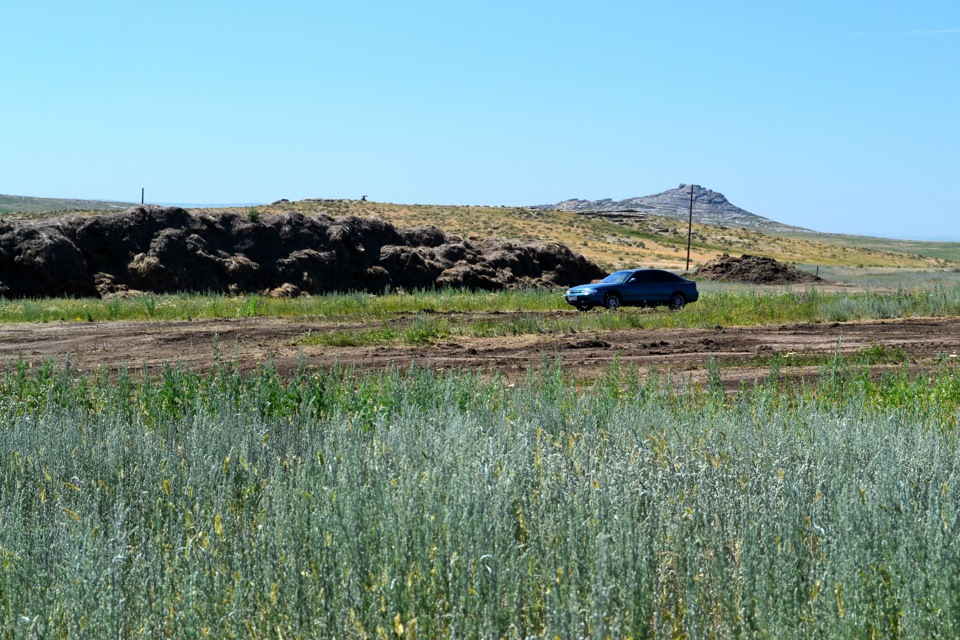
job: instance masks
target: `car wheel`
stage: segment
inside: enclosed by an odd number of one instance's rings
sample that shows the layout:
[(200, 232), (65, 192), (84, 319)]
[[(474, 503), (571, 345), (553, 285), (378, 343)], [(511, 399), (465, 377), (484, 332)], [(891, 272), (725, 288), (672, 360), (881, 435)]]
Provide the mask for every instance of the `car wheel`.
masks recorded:
[(673, 310), (679, 310), (685, 305), (686, 301), (684, 296), (680, 293), (676, 293), (671, 296), (669, 307)]
[(608, 294), (604, 300), (604, 305), (608, 310), (615, 311), (619, 309), (621, 305), (621, 300), (617, 294)]

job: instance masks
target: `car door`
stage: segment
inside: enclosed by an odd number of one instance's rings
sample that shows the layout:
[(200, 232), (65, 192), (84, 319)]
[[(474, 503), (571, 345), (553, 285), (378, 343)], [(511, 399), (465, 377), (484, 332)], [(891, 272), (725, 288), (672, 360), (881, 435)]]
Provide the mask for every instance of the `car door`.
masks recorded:
[(623, 302), (627, 304), (643, 304), (649, 300), (648, 284), (649, 286), (649, 276), (647, 271), (637, 271), (626, 280), (623, 289)]
[(648, 284), (647, 289), (649, 298), (649, 302), (657, 304), (667, 303), (671, 295), (677, 286), (677, 282), (678, 278), (673, 274), (659, 270), (652, 270), (648, 272)]

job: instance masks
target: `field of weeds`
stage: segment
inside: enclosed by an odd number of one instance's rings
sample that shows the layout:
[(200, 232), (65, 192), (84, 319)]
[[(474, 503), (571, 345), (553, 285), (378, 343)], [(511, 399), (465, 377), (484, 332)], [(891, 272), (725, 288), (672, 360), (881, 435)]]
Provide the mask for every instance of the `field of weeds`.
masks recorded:
[(134, 370), (88, 377), (52, 367), (9, 367), (0, 381), (0, 624), (2, 637), (331, 637), (381, 638), (504, 637), (956, 637), (960, 630), (960, 441), (960, 372), (951, 358), (917, 376), (903, 368), (879, 379), (839, 356), (824, 364), (817, 383), (783, 387), (776, 373), (737, 394), (726, 394), (714, 374), (704, 384), (684, 385), (616, 365), (585, 387), (549, 363), (520, 382), (414, 369), (384, 373), (304, 367), (287, 378), (268, 368), (245, 374), (224, 363), (204, 375), (170, 367), (152, 376)]
[[(12, 300), (0, 297), (0, 323), (162, 321), (268, 317), (308, 318), (338, 326), (336, 333), (316, 339), (357, 344), (407, 343), (416, 344), (453, 337), (556, 334), (572, 330), (584, 331), (762, 325), (789, 322), (835, 322), (927, 316), (960, 316), (960, 281), (952, 279), (909, 288), (833, 291), (811, 286), (803, 288), (763, 287), (707, 282), (700, 283), (701, 299), (675, 314), (659, 309), (623, 309), (614, 314), (599, 310), (577, 314), (563, 299), (560, 290), (526, 289), (479, 293), (461, 290), (417, 291), (407, 294), (390, 293), (378, 296), (356, 293), (277, 299), (258, 295), (238, 296), (202, 294), (143, 295), (113, 299), (71, 298)], [(475, 314), (478, 319), (451, 321), (452, 314)], [(402, 329), (389, 324), (402, 319)], [(412, 315), (415, 326), (411, 329), (407, 321)]]

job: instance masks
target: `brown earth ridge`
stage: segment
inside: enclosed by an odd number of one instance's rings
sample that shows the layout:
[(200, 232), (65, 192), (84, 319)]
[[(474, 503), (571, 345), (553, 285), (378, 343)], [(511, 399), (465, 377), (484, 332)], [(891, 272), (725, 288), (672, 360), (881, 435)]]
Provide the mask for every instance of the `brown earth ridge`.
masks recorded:
[(191, 213), (181, 208), (149, 205), (130, 208), (125, 212), (92, 217), (70, 216), (39, 222), (13, 222), (0, 220), (0, 295), (10, 298), (73, 296), (84, 297), (146, 292), (161, 293), (190, 292), (299, 294), (359, 291), (371, 293), (444, 287), (486, 290), (536, 286), (571, 286), (599, 278), (606, 274), (596, 263), (556, 242), (519, 243), (490, 239), (482, 241), (463, 240), (430, 226), (400, 229), (378, 218), (309, 216), (292, 211), (277, 215), (245, 215), (235, 212)]
[(771, 258), (746, 254), (738, 258), (725, 254), (705, 264), (694, 272), (695, 277), (709, 280), (753, 284), (796, 284), (825, 282), (822, 278)]
[[(270, 365), (286, 376), (302, 365), (324, 368), (338, 366), (349, 370), (382, 371), (405, 369), (413, 365), (439, 371), (477, 371), (516, 382), (548, 362), (557, 363), (579, 380), (593, 380), (614, 365), (633, 367), (642, 375), (654, 370), (693, 382), (706, 380), (710, 361), (718, 363), (724, 384), (730, 392), (770, 375), (773, 354), (781, 354), (782, 376), (797, 380), (819, 378), (822, 367), (808, 362), (814, 356), (854, 355), (867, 349), (901, 351), (906, 361), (870, 363), (868, 367), (872, 375), (901, 370), (908, 359), (912, 373), (931, 369), (940, 360), (955, 362), (960, 349), (960, 318), (910, 318), (880, 321), (710, 328), (635, 330), (467, 338), (455, 337), (425, 345), (336, 346), (310, 343), (308, 337), (343, 330), (339, 321), (305, 318), (244, 318), (195, 321), (76, 323), (61, 322), (0, 324), (0, 368), (25, 363), (36, 367), (48, 362), (82, 372), (116, 372), (122, 369), (158, 371), (169, 364), (203, 373), (226, 362), (244, 372)], [(451, 324), (479, 319), (491, 313), (449, 313)], [(417, 314), (407, 314), (390, 320), (391, 327), (415, 321)], [(380, 321), (351, 325), (354, 331), (381, 327)], [(543, 318), (578, 312), (554, 311), (535, 314)], [(513, 312), (518, 316), (529, 316), (530, 312)]]

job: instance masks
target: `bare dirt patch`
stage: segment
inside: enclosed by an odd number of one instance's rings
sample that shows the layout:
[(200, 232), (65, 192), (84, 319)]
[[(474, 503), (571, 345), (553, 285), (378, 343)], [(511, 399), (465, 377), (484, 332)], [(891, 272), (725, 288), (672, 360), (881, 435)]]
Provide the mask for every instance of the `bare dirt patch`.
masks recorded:
[[(785, 354), (783, 375), (803, 378), (818, 375), (819, 366), (802, 365), (805, 356), (856, 353), (877, 346), (905, 353), (913, 369), (923, 369), (939, 358), (956, 358), (960, 350), (960, 318), (915, 318), (885, 321), (694, 329), (632, 330), (447, 340), (423, 346), (321, 346), (304, 344), (304, 336), (347, 329), (341, 324), (301, 319), (256, 318), (206, 321), (0, 324), (0, 365), (9, 366), (21, 360), (37, 365), (48, 360), (83, 372), (116, 371), (123, 367), (154, 370), (169, 362), (194, 370), (208, 371), (219, 359), (246, 371), (271, 362), (282, 372), (292, 371), (299, 362), (318, 367), (342, 366), (365, 370), (385, 370), (416, 365), (439, 370), (471, 369), (518, 380), (547, 361), (558, 362), (574, 376), (588, 381), (618, 361), (643, 373), (654, 368), (683, 380), (703, 381), (711, 358), (721, 365), (722, 378), (729, 389), (764, 378), (769, 373), (768, 356)], [(900, 365), (874, 364), (877, 371)], [(789, 367), (793, 357), (799, 366)]]

